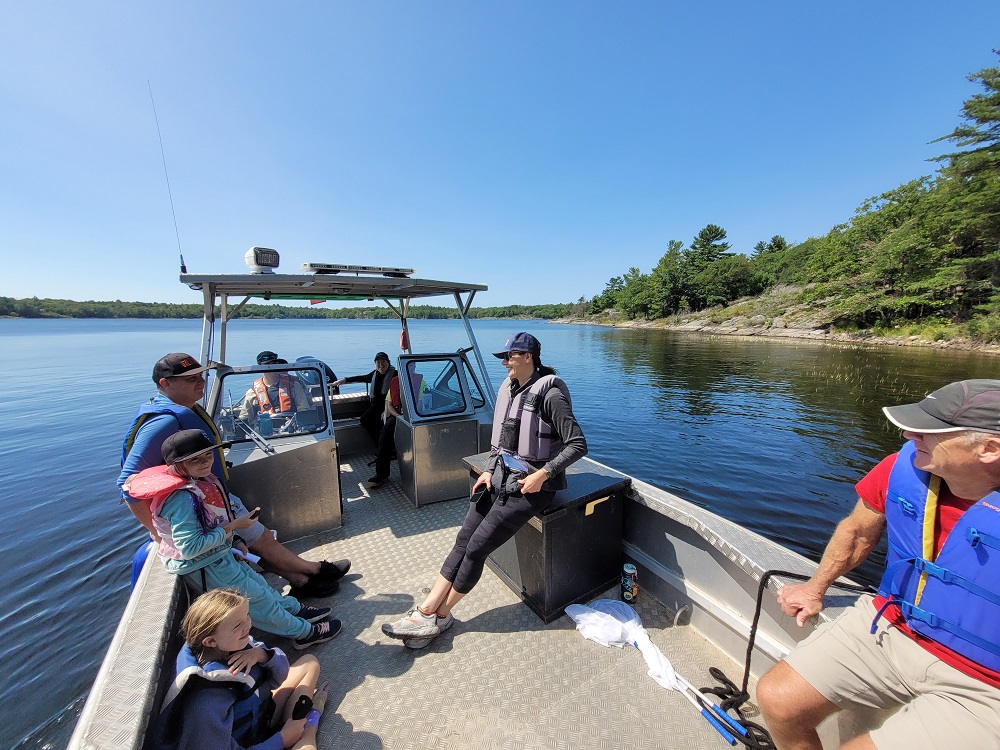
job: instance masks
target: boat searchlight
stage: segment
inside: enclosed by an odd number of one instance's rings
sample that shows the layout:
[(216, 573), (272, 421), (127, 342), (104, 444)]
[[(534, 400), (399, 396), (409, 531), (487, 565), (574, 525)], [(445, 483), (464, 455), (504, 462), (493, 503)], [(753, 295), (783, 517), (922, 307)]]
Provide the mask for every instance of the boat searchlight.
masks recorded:
[(245, 261), (249, 269), (252, 274), (273, 274), (275, 268), (279, 267), (279, 256), (278, 252), (272, 249), (253, 246), (245, 253)]

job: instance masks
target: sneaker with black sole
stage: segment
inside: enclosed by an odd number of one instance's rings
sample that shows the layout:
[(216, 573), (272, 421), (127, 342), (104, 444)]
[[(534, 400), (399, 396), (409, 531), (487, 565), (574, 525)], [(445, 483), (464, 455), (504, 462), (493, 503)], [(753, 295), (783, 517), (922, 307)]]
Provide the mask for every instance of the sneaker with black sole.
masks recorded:
[(298, 611), (295, 616), (305, 620), (311, 623), (316, 623), (330, 616), (332, 609), (328, 607), (322, 607), (318, 608), (303, 604)]
[[(406, 647), (412, 649), (422, 649), (429, 645), (437, 636), (436, 635), (425, 637), (407, 637), (402, 640)], [(439, 630), (439, 634), (444, 632), (450, 628), (454, 623), (454, 617), (450, 613), (444, 617), (437, 616), (436, 620)]]
[(341, 621), (337, 619), (332, 619), (312, 624), (312, 629), (309, 635), (293, 641), (294, 649), (301, 650), (331, 640), (338, 635), (341, 629), (342, 625)]
[(391, 623), (382, 624), (382, 632), (390, 637), (402, 640), (412, 637), (432, 637), (438, 635), (440, 630), (437, 624), (437, 618), (435, 614), (426, 615), (417, 608), (413, 608), (405, 617)]
[(318, 574), (310, 577), (306, 583), (301, 586), (291, 586), (289, 590), (289, 595), (301, 600), (305, 598), (323, 598), (328, 597), (336, 593), (339, 588), (339, 581), (335, 580), (319, 578)]
[(324, 560), (320, 562), (320, 571), (313, 577), (318, 577), (330, 581), (338, 581), (348, 573), (351, 568), (351, 561), (347, 559), (344, 559), (331, 562)]

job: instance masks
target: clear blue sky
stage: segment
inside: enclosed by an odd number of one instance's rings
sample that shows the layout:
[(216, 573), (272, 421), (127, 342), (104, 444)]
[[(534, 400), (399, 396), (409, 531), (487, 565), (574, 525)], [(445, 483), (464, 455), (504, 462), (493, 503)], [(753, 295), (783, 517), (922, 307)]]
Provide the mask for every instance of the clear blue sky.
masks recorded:
[(766, 2), (412, 2), (63, 2), (7, 0), (0, 16), (0, 236), (4, 261), (0, 296), (197, 302), (199, 297), (178, 283), (177, 245), (147, 82), (153, 87), (184, 257), (191, 272), (242, 272), (244, 251), (255, 244), (281, 251), (284, 271), (308, 261), (412, 266), (419, 276), (488, 283), (492, 291), (476, 299), (480, 306), (572, 301), (600, 293), (608, 279), (634, 266), (649, 272), (673, 238), (687, 243), (707, 223), (720, 224), (740, 252), (777, 233), (796, 243), (848, 219), (863, 199), (936, 169), (925, 160), (948, 147), (928, 142), (955, 127), (962, 102), (979, 89), (964, 77), (998, 61), (1000, 2)]

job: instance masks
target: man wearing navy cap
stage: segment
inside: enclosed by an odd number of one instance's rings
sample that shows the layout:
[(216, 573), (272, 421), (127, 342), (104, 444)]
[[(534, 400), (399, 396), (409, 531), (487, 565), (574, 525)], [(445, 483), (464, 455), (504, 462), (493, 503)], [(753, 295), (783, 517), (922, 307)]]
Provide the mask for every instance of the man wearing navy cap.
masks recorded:
[(902, 430), (908, 442), (896, 453), (886, 458), (856, 485), (859, 498), (854, 511), (839, 524), (813, 577), (804, 584), (782, 586), (777, 597), (783, 611), (801, 625), (823, 609), (823, 595), (832, 582), (864, 561), (887, 529), (889, 545), (885, 571), (877, 597), (863, 596), (845, 614), (821, 626), (760, 680), (756, 696), (777, 748), (821, 748), (816, 726), (830, 715), (844, 708), (899, 709), (877, 728), (842, 745), (851, 748), (896, 748), (995, 747), (1000, 733), (1000, 407), (1000, 380), (966, 380), (944, 386), (917, 403), (883, 408), (887, 419)]

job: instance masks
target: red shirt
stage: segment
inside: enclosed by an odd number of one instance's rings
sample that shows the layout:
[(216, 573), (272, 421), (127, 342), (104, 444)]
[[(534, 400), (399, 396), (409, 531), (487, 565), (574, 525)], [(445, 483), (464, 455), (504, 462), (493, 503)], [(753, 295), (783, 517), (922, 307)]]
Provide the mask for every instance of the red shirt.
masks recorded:
[[(1000, 673), (987, 669), (931, 639), (912, 631), (905, 623), (897, 608), (891, 606), (882, 615), (896, 627), (938, 658), (967, 675), (980, 680), (996, 688), (1000, 688)], [(874, 511), (884, 514), (889, 477), (898, 454), (892, 454), (883, 460), (855, 485), (861, 500)], [(935, 531), (935, 556), (939, 553), (948, 535), (964, 512), (977, 501), (956, 497), (942, 480), (938, 504), (938, 515)], [(874, 604), (877, 610), (886, 600), (882, 597), (876, 597)]]

